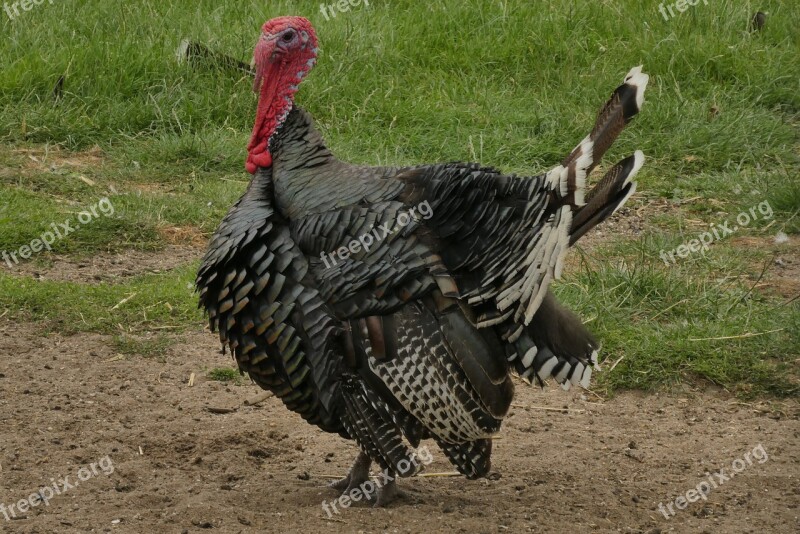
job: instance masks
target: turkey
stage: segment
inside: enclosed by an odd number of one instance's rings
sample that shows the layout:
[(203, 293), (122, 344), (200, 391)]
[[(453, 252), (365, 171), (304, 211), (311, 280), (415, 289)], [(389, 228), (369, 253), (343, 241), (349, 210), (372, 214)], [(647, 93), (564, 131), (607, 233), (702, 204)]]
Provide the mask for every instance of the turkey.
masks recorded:
[(259, 96), (255, 124), (247, 149), (246, 169), (253, 175), (248, 189), (225, 217), (210, 242), (196, 279), (200, 305), (208, 314), (210, 327), (234, 356), (239, 368), (309, 423), (356, 442), (361, 451), (347, 476), (332, 485), (346, 493), (367, 481), (373, 461), (390, 476), (370, 497), (380, 507), (397, 496), (396, 477), (413, 475), (419, 468), (414, 449), (425, 439), (432, 439), (458, 471), (471, 480), (489, 474), (493, 435), (497, 433), (514, 397), (513, 375), (542, 386), (551, 378), (567, 389), (575, 384), (587, 387), (597, 363), (598, 343), (574, 314), (560, 305), (548, 287), (561, 274), (566, 252), (581, 236), (615, 212), (636, 190), (635, 175), (645, 160), (640, 150), (610, 168), (594, 187), (587, 191), (586, 179), (615, 139), (641, 108), (648, 77), (639, 66), (631, 70), (603, 107), (590, 134), (553, 170), (534, 176), (514, 176), (474, 163), (448, 163), (402, 167), (354, 165), (338, 160), (326, 146), (308, 114), (293, 103), (296, 91), (317, 60), (318, 40), (309, 20), (299, 17), (279, 17), (265, 23), (254, 52), (256, 68), (254, 87)]

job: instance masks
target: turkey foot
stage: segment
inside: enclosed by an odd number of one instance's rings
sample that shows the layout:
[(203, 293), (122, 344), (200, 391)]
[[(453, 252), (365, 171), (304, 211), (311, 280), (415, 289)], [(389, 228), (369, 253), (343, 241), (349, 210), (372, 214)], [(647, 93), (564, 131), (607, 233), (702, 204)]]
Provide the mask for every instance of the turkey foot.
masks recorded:
[(356, 459), (346, 477), (334, 482), (328, 486), (332, 488), (343, 492), (343, 494), (348, 494), (352, 489), (357, 488), (369, 480), (369, 469), (371, 464), (371, 460), (365, 453), (361, 452)]
[(404, 495), (397, 486), (394, 473), (390, 473), (392, 479), (384, 485), (380, 486), (377, 490), (376, 495), (377, 493), (376, 501), (373, 507), (378, 508), (386, 507), (396, 499)]

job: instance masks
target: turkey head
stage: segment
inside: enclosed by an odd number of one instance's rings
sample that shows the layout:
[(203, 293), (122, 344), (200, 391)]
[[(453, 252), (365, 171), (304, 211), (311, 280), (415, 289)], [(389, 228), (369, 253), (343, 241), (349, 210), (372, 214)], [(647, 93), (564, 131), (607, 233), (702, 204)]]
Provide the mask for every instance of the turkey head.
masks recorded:
[(259, 167), (271, 167), (272, 159), (269, 149), (269, 141), (292, 107), (294, 95), (298, 89), (299, 84), (315, 64), (318, 50), (316, 34), (310, 22), (305, 17), (287, 16), (269, 20), (262, 26), (262, 32), (254, 52), (256, 74), (254, 84), (254, 91), (260, 94), (256, 119), (251, 139), (248, 145), (248, 155), (246, 165), (247, 171), (254, 174)]

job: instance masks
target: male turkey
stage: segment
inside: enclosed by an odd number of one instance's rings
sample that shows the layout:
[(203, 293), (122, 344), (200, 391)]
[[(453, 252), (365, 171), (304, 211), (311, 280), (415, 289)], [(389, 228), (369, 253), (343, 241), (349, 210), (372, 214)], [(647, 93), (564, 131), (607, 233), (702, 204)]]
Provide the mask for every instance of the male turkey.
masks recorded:
[[(567, 389), (572, 383), (587, 387), (597, 360), (597, 343), (578, 318), (559, 304), (547, 287), (561, 272), (566, 252), (582, 235), (616, 211), (636, 190), (632, 179), (644, 162), (640, 151), (613, 166), (592, 190), (586, 192), (585, 179), (627, 123), (639, 111), (649, 76), (634, 67), (600, 112), (592, 132), (553, 170), (533, 177), (518, 177), (470, 162), (398, 167), (356, 166), (334, 158), (306, 112), (292, 103), (299, 84), (316, 62), (318, 40), (308, 19), (282, 16), (265, 23), (255, 51), (256, 73), (254, 88), (260, 95), (246, 166), (253, 178), (246, 192), (227, 214), (211, 241), (196, 280), (201, 302), (224, 347), (229, 347), (238, 364), (258, 385), (275, 393), (287, 407), (321, 429), (356, 441), (362, 451), (348, 475), (333, 487), (348, 491), (367, 481), (372, 461), (394, 477), (414, 474), (413, 450), (424, 439), (433, 439), (458, 470), (470, 479), (485, 476), (490, 470), (491, 436), (497, 432), (513, 398), (512, 373), (542, 386), (550, 377)], [(393, 481), (377, 490), (376, 505), (385, 505), (397, 492)]]

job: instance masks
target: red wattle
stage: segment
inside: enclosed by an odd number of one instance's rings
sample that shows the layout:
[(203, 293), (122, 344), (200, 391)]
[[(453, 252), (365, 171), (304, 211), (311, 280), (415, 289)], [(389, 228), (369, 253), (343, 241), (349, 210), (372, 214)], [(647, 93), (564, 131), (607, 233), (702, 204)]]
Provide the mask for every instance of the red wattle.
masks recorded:
[[(250, 140), (247, 147), (248, 155), (246, 162), (246, 170), (253, 175), (259, 167), (271, 167), (273, 160), (269, 148), (269, 140), (291, 109), (298, 84), (314, 63), (317, 49), (316, 37), (308, 21), (301, 18), (292, 18), (293, 23), (299, 25), (302, 31), (295, 28), (293, 32), (282, 34), (284, 21), (276, 19), (280, 24), (270, 20), (262, 29), (262, 35), (254, 51), (256, 74), (254, 81), (254, 90), (260, 92), (255, 122)], [(276, 44), (280, 35), (283, 35), (280, 47)]]
[(246, 162), (246, 169), (249, 173), (254, 174), (260, 166), (267, 168), (272, 166), (272, 157), (270, 151), (266, 151), (257, 154), (253, 153), (249, 153)]
[(282, 97), (279, 90), (280, 76), (280, 64), (272, 63), (269, 59), (274, 49), (274, 43), (262, 40), (258, 44), (254, 54), (258, 71), (255, 81), (255, 87), (259, 92), (259, 99), (254, 127), (248, 147), (248, 155), (246, 163), (246, 170), (253, 175), (259, 166), (268, 168), (272, 163), (272, 158), (268, 148), (269, 139), (277, 127), (277, 100)]

